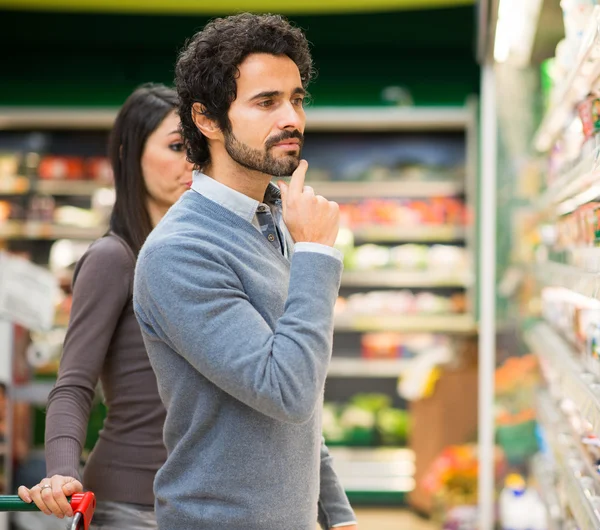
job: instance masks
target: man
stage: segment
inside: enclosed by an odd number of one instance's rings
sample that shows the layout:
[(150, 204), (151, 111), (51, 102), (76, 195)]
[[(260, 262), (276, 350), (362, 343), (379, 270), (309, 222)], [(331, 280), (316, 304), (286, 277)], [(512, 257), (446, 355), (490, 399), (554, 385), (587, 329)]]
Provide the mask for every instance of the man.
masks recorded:
[[(300, 160), (305, 122), (304, 102), (313, 64), (304, 34), (278, 16), (244, 14), (212, 21), (187, 44), (176, 65), (176, 84), (180, 99), (180, 116), (191, 162), (204, 170), (195, 172), (193, 186), (162, 220), (141, 251), (136, 271), (134, 306), (167, 411), (165, 439), (169, 457), (155, 479), (156, 511), (160, 530), (314, 530), (317, 519), (323, 528), (357, 529), (355, 518), (331, 465), (331, 460), (320, 434), (323, 390), (332, 348), (333, 312), (342, 270), (341, 255), (333, 248), (339, 225), (339, 208), (303, 185), (308, 163)], [(280, 181), (281, 195), (270, 179), (293, 174), (289, 186)]]

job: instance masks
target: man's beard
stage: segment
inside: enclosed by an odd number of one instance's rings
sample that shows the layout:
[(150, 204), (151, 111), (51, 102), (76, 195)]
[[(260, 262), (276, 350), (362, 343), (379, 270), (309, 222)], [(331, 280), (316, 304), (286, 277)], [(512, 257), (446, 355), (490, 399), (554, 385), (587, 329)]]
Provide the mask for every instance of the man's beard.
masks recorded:
[[(296, 130), (294, 131), (284, 131), (280, 134), (267, 140), (264, 151), (252, 148), (238, 140), (231, 131), (226, 132), (224, 136), (225, 142), (225, 148), (230, 157), (242, 167), (276, 177), (290, 176), (298, 166), (300, 159), (300, 155), (304, 139), (302, 133)], [(272, 157), (272, 148), (278, 143), (291, 138), (297, 138), (300, 142), (297, 150), (287, 152), (284, 156), (278, 158)]]

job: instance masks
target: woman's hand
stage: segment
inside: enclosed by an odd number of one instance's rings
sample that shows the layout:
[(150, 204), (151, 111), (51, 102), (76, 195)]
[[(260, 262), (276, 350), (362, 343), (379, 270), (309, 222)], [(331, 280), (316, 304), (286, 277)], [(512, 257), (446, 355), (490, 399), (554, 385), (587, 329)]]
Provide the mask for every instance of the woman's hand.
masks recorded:
[(73, 516), (73, 511), (67, 498), (75, 494), (83, 491), (83, 486), (79, 481), (72, 477), (67, 477), (59, 475), (54, 475), (53, 477), (43, 479), (40, 483), (29, 489), (24, 486), (19, 487), (18, 492), (19, 497), (24, 501), (28, 503), (34, 502), (41, 511), (48, 515), (54, 515), (60, 519)]

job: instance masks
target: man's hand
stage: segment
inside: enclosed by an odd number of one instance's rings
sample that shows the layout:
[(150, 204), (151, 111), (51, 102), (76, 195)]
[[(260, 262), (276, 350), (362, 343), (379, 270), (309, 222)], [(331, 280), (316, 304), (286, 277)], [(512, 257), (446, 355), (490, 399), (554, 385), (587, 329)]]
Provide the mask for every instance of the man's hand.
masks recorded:
[(304, 185), (308, 164), (305, 160), (301, 160), (288, 185), (281, 181), (278, 182), (282, 196), (283, 219), (295, 242), (310, 242), (333, 246), (337, 238), (339, 227), (339, 207), (337, 203), (329, 201), (323, 197), (315, 194), (313, 188)]
[(54, 477), (44, 479), (37, 485), (29, 489), (24, 486), (19, 487), (18, 492), (19, 497), (24, 501), (28, 503), (34, 502), (39, 509), (47, 515), (54, 515), (60, 518), (69, 517), (73, 517), (73, 511), (67, 498), (75, 494), (83, 491), (82, 485), (79, 481), (72, 477), (68, 477), (57, 475), (52, 476)]

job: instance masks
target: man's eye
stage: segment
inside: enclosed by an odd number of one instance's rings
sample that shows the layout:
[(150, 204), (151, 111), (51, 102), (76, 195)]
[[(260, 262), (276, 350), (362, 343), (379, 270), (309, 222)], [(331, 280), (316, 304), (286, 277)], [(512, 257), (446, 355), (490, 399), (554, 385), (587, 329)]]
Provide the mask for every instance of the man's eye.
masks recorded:
[(259, 103), (259, 105), (260, 107), (267, 108), (273, 105), (273, 100), (266, 100)]
[(176, 142), (178, 143), (173, 143), (169, 145), (169, 148), (174, 151), (177, 152), (182, 152), (184, 149), (184, 144), (181, 142)]
[(295, 98), (293, 101), (293, 103), (297, 106), (303, 106), (304, 104), (304, 98)]

